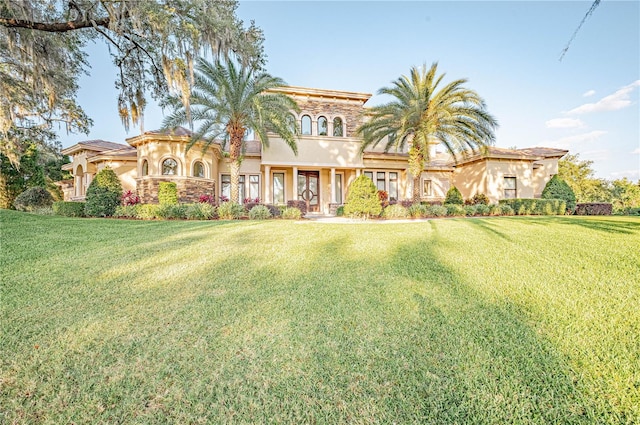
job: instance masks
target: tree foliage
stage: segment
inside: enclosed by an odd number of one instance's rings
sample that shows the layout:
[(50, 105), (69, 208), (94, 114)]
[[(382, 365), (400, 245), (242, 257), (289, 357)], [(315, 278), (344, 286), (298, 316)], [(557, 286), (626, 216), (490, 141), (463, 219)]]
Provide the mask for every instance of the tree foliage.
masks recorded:
[(237, 1), (197, 0), (0, 0), (0, 91), (4, 94), (0, 99), (0, 131), (3, 141), (0, 147), (5, 155), (16, 163), (26, 139), (47, 143), (56, 139), (53, 124), (61, 123), (70, 131), (88, 132), (91, 121), (75, 101), (79, 78), (89, 67), (84, 49), (89, 41), (105, 42), (118, 72), (115, 84), (119, 92), (117, 107), (125, 128), (138, 122), (145, 108), (147, 94), (159, 100), (169, 89), (180, 94), (183, 102), (188, 106), (194, 58), (208, 52), (217, 55), (236, 54), (245, 65), (261, 66), (263, 62), (262, 33), (252, 22), (247, 28), (236, 16)]
[(566, 208), (571, 211), (575, 210), (576, 202), (576, 198), (574, 193), (570, 186), (561, 178), (556, 173), (547, 183), (541, 194), (541, 199), (560, 199), (566, 201)]
[(409, 169), (414, 178), (413, 191), (413, 202), (418, 202), (420, 198), (419, 178), (429, 157), (429, 145), (441, 143), (456, 158), (459, 153), (492, 144), (495, 139), (494, 131), (498, 122), (487, 112), (485, 102), (475, 91), (465, 88), (466, 79), (456, 80), (439, 89), (445, 74), (437, 75), (437, 62), (427, 69), (425, 64), (421, 69), (413, 67), (409, 76), (403, 76), (393, 82), (391, 87), (383, 87), (377, 93), (392, 96), (393, 101), (370, 109), (365, 113), (369, 119), (357, 128), (357, 133), (363, 138), (362, 151), (369, 147), (373, 147), (386, 140), (385, 151), (389, 151), (393, 146), (398, 152), (408, 148), (409, 158)]
[(457, 187), (453, 186), (447, 191), (445, 199), (444, 204), (448, 204), (463, 205), (464, 201), (461, 193)]
[(291, 97), (273, 90), (286, 84), (283, 80), (267, 73), (229, 61), (218, 61), (214, 63), (201, 59), (197, 63), (194, 85), (191, 95), (190, 108), (185, 107), (177, 97), (168, 98), (167, 103), (175, 109), (164, 121), (164, 127), (169, 128), (184, 124), (198, 124), (190, 141), (189, 148), (199, 141), (205, 141), (205, 149), (214, 142), (221, 141), (224, 148), (228, 144), (231, 185), (231, 202), (239, 202), (238, 184), (240, 167), (245, 149), (245, 135), (249, 129), (254, 131), (265, 148), (269, 146), (269, 133), (276, 133), (297, 154), (297, 140), (298, 128), (290, 111), (299, 111), (299, 107)]
[(558, 176), (566, 182), (571, 187), (574, 192), (576, 197), (576, 201), (581, 203), (588, 202), (609, 202), (611, 199), (611, 195), (608, 189), (608, 184), (607, 180), (595, 178), (595, 173), (592, 167), (593, 161), (585, 160), (580, 160), (578, 154), (573, 155), (569, 154), (558, 162)]
[(344, 212), (345, 215), (367, 218), (370, 217), (376, 217), (380, 215), (382, 211), (382, 207), (377, 194), (377, 189), (372, 180), (363, 174), (362, 174), (349, 185)]
[(120, 180), (112, 169), (107, 167), (98, 172), (88, 187), (86, 194), (85, 212), (87, 216), (107, 217), (112, 216), (115, 212), (116, 208), (120, 203), (122, 192), (122, 186)]

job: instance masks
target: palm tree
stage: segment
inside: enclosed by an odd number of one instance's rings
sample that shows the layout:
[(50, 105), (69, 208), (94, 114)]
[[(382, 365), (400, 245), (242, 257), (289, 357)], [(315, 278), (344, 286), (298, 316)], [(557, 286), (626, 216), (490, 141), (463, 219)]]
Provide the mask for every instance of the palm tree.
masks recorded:
[(437, 63), (433, 63), (428, 71), (425, 64), (421, 70), (413, 66), (409, 77), (403, 76), (393, 82), (391, 87), (383, 87), (377, 93), (389, 95), (395, 98), (391, 102), (371, 108), (364, 114), (368, 119), (355, 130), (363, 139), (361, 150), (378, 145), (386, 137), (385, 152), (393, 147), (402, 152), (408, 145), (409, 161), (409, 170), (413, 177), (413, 202), (420, 202), (419, 179), (425, 164), (429, 159), (429, 144), (442, 143), (456, 160), (459, 153), (493, 144), (495, 140), (494, 131), (498, 123), (487, 111), (483, 100), (475, 91), (462, 87), (468, 80), (458, 79), (437, 90), (445, 74), (436, 77)]
[(187, 123), (193, 128), (193, 122), (200, 123), (191, 138), (187, 150), (200, 140), (205, 142), (204, 150), (216, 141), (222, 141), (223, 148), (229, 147), (228, 152), (231, 182), (231, 201), (239, 203), (238, 194), (239, 172), (245, 148), (245, 136), (248, 130), (253, 130), (265, 148), (269, 146), (269, 133), (276, 133), (297, 155), (297, 126), (290, 111), (300, 112), (296, 101), (284, 94), (269, 90), (286, 85), (284, 81), (265, 72), (260, 72), (253, 69), (235, 65), (232, 61), (211, 63), (199, 58), (196, 68), (193, 86), (188, 106), (184, 106), (180, 99), (173, 97), (166, 102), (175, 109), (163, 122), (163, 127), (170, 128)]

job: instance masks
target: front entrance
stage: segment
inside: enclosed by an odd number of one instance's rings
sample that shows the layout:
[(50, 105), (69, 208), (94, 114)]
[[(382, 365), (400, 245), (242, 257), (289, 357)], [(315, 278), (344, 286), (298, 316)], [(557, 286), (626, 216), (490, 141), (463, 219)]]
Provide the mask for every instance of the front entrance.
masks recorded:
[(298, 200), (306, 202), (307, 212), (319, 212), (319, 171), (298, 171)]

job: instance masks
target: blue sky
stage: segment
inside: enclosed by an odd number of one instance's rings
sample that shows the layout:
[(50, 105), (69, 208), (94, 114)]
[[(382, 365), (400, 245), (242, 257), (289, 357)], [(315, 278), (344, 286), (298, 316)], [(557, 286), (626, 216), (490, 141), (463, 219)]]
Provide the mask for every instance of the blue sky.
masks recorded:
[[(562, 61), (558, 57), (591, 4), (590, 1), (525, 1), (373, 2), (301, 2), (241, 1), (237, 14), (246, 22), (253, 19), (265, 32), (265, 48), (268, 58), (267, 70), (292, 85), (373, 93), (369, 106), (386, 101), (375, 92), (416, 66), (438, 62), (440, 72), (446, 73), (445, 81), (462, 78), (486, 100), (489, 110), (500, 122), (496, 145), (502, 147), (542, 146), (563, 148), (579, 154), (581, 159), (591, 160), (598, 177), (640, 179), (640, 1), (603, 1), (579, 32)], [(127, 134), (119, 121), (116, 107), (117, 95), (113, 85), (115, 71), (108, 58), (106, 46), (90, 46), (91, 75), (82, 79), (79, 101), (95, 122), (90, 135), (60, 135), (65, 147), (86, 139), (103, 139), (121, 143), (140, 132), (133, 128)], [(155, 129), (161, 126), (162, 110), (151, 105), (145, 113), (145, 130)]]

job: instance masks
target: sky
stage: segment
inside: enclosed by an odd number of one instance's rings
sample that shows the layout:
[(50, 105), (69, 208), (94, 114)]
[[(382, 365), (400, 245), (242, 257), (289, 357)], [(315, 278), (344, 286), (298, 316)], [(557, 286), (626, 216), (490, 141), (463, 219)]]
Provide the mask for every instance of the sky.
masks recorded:
[[(465, 78), (467, 86), (484, 98), (489, 112), (496, 117), (500, 125), (496, 133), (496, 146), (521, 148), (539, 146), (567, 149), (581, 159), (592, 161), (597, 178), (640, 180), (640, 2), (603, 0), (579, 31), (562, 60), (560, 55), (593, 1), (431, 1), (389, 2), (367, 1), (344, 2), (314, 1), (241, 1), (237, 13), (246, 24), (252, 19), (264, 30), (268, 72), (285, 80), (289, 85), (361, 92), (374, 94), (365, 106), (373, 106), (389, 100), (375, 93), (410, 71), (411, 67), (437, 62), (439, 72), (446, 74), (444, 82)], [(125, 132), (117, 113), (117, 93), (114, 87), (115, 71), (104, 45), (89, 45), (91, 75), (81, 78), (78, 102), (95, 122), (90, 134), (60, 134), (63, 148), (87, 139), (101, 139), (121, 143), (141, 132), (137, 127)], [(162, 110), (153, 104), (145, 112), (144, 130), (159, 129), (163, 120)]]

